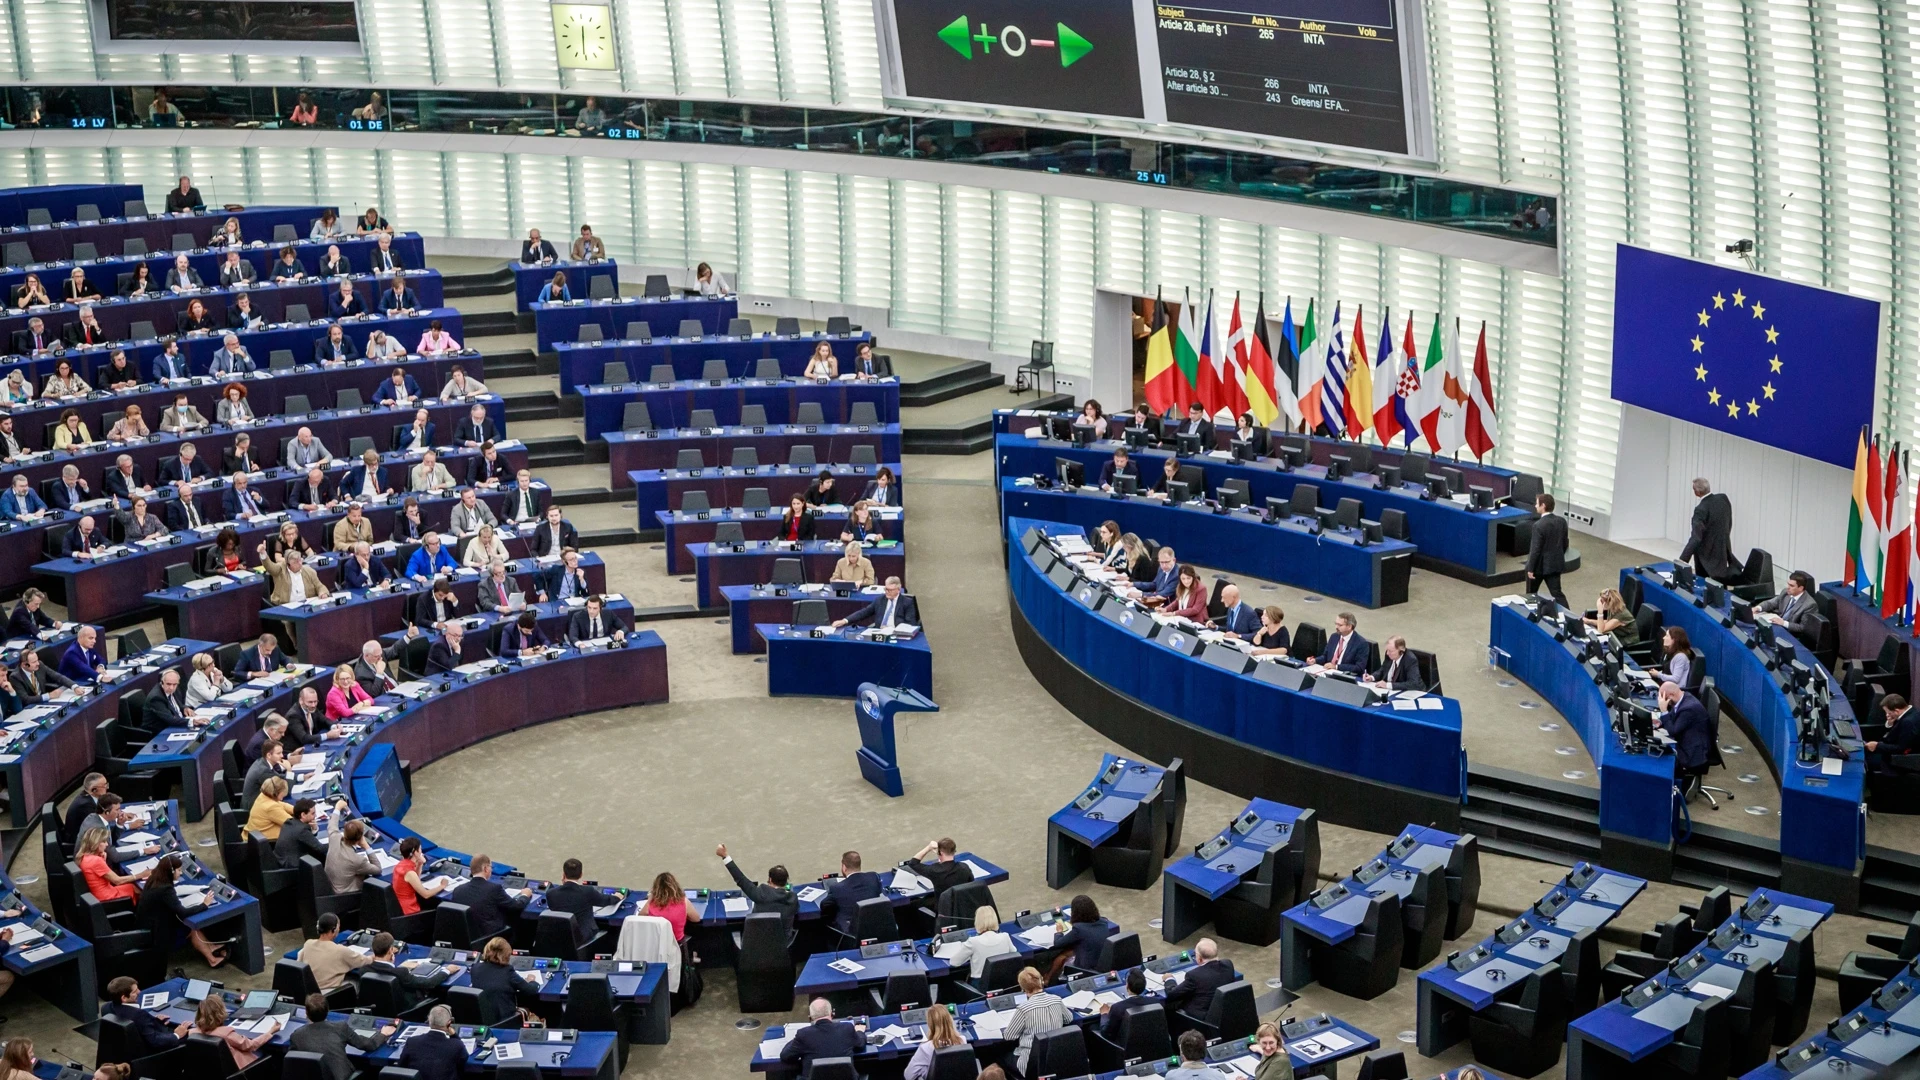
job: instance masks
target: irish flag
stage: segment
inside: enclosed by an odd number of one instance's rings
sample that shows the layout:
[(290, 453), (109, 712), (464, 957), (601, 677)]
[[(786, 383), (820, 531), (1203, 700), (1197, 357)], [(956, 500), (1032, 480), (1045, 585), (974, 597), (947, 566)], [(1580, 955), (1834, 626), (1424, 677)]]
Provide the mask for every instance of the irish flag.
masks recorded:
[(1446, 403), (1446, 357), (1442, 341), (1442, 325), (1440, 316), (1437, 312), (1424, 361), (1419, 390), (1421, 399), (1415, 412), (1416, 422), (1434, 454), (1441, 454), (1447, 449), (1442, 410)]
[(1297, 382), (1301, 413), (1307, 433), (1316, 433), (1323, 423), (1321, 385), (1326, 371), (1326, 350), (1318, 335), (1315, 302), (1310, 298), (1305, 324), (1300, 331), (1297, 355), (1299, 366)]

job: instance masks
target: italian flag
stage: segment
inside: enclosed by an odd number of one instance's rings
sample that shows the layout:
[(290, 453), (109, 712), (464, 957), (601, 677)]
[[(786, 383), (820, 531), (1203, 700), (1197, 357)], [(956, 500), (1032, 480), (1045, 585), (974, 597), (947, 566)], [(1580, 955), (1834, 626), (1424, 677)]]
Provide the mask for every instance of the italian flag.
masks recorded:
[(1326, 349), (1318, 340), (1315, 301), (1310, 299), (1305, 324), (1300, 330), (1298, 355), (1299, 369), (1297, 379), (1300, 408), (1306, 431), (1312, 434), (1320, 428), (1322, 421), (1321, 385), (1326, 371)]
[(1441, 317), (1437, 312), (1421, 371), (1418, 392), (1420, 398), (1415, 409), (1410, 410), (1432, 453), (1439, 454), (1446, 450), (1446, 433), (1442, 429), (1442, 410), (1445, 395), (1446, 357), (1442, 342)]

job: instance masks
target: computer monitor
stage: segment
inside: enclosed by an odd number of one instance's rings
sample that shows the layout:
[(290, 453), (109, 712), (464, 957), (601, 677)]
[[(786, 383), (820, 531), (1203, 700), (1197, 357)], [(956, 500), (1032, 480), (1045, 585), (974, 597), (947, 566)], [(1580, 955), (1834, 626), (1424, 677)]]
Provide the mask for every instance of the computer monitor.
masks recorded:
[(1353, 465), (1351, 456), (1342, 454), (1331, 454), (1326, 470), (1326, 476), (1330, 481), (1352, 475)]
[(1190, 485), (1184, 481), (1174, 480), (1167, 483), (1169, 501), (1173, 503), (1184, 503), (1190, 498)]
[(1048, 418), (1047, 423), (1049, 438), (1058, 441), (1071, 441), (1073, 437), (1073, 417), (1054, 416)]
[(1116, 473), (1113, 478), (1112, 485), (1112, 490), (1120, 494), (1129, 495), (1137, 494), (1138, 488), (1138, 478), (1131, 473)]
[(1432, 498), (1439, 500), (1450, 499), (1452, 494), (1448, 481), (1443, 477), (1428, 476), (1426, 480), (1427, 489)]
[(1221, 506), (1229, 510), (1239, 508), (1246, 505), (1246, 492), (1239, 488), (1231, 486), (1223, 486), (1216, 491), (1217, 498)]
[(1269, 520), (1279, 520), (1289, 518), (1292, 513), (1289, 500), (1284, 498), (1270, 496), (1265, 498), (1264, 503)]
[(1094, 441), (1095, 429), (1091, 424), (1081, 423), (1075, 423), (1072, 427), (1072, 441), (1079, 446), (1088, 446)]
[(1377, 466), (1375, 473), (1378, 488), (1382, 490), (1398, 490), (1402, 485), (1402, 472), (1398, 466), (1383, 466)]
[(1628, 738), (1634, 742), (1641, 743), (1651, 741), (1653, 724), (1653, 713), (1644, 706), (1633, 702), (1628, 702), (1623, 706), (1626, 715)]
[(1468, 490), (1471, 496), (1472, 507), (1479, 509), (1491, 509), (1494, 504), (1494, 497), (1492, 488), (1488, 486), (1469, 485)]
[(1081, 463), (1072, 459), (1063, 457), (1055, 457), (1055, 471), (1056, 479), (1063, 485), (1073, 487), (1081, 486), (1085, 482), (1084, 467)]
[(1730, 605), (1729, 610), (1730, 615), (1735, 622), (1741, 624), (1753, 624), (1755, 620), (1750, 604), (1736, 600)]
[(1705, 585), (1703, 592), (1703, 598), (1706, 605), (1710, 607), (1720, 607), (1725, 606), (1727, 595), (1725, 587), (1717, 583), (1709, 582)]
[(1251, 440), (1241, 439), (1234, 439), (1231, 445), (1234, 458), (1240, 461), (1254, 461), (1258, 456), (1257, 451)]
[(1296, 470), (1305, 466), (1309, 460), (1309, 454), (1306, 449), (1293, 446), (1287, 446), (1282, 449), (1282, 456), (1287, 470)]
[(1197, 456), (1201, 451), (1201, 442), (1198, 434), (1181, 433), (1176, 436), (1176, 451), (1179, 456)]
[(1367, 544), (1376, 544), (1384, 542), (1384, 532), (1381, 523), (1374, 521), (1363, 521), (1361, 525), (1362, 533), (1362, 543)]
[(1149, 445), (1149, 430), (1144, 427), (1127, 427), (1124, 432), (1124, 441), (1130, 448), (1143, 448)]
[(1689, 593), (1693, 591), (1695, 581), (1695, 575), (1691, 567), (1684, 564), (1675, 564), (1673, 571), (1673, 583), (1676, 590)]

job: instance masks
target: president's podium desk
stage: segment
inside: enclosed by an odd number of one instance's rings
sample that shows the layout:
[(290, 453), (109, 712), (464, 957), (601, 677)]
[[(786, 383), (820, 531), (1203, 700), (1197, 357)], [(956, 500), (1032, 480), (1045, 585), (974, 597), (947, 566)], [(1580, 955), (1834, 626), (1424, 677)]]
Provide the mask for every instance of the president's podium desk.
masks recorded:
[[(1144, 614), (1079, 574), (1071, 559), (1057, 567), (1055, 549), (1040, 542), (1030, 550), (1025, 538), (1031, 529), (1078, 535), (1078, 527), (1012, 517), (1006, 522), (1010, 581), (1017, 618), (1023, 618), (1038, 642), (1107, 692), (1145, 707), (1147, 723), (1163, 722), (1195, 752), (1181, 754), (1192, 764), (1204, 753), (1253, 751), (1276, 760), (1258, 765), (1286, 770), (1290, 782), (1321, 784), (1343, 802), (1346, 822), (1370, 821), (1375, 829), (1385, 813), (1413, 820), (1455, 821), (1465, 792), (1466, 757), (1461, 737), (1461, 710), (1456, 700), (1429, 695), (1357, 706), (1327, 693), (1358, 697), (1359, 686), (1326, 678), (1303, 693), (1275, 680), (1283, 675), (1299, 686), (1306, 672), (1263, 659), (1251, 660), (1226, 643), (1203, 644), (1202, 636)], [(1356, 778), (1371, 786), (1365, 795), (1350, 787)], [(1111, 698), (1100, 698), (1092, 708), (1111, 708)], [(1301, 795), (1327, 813), (1329, 804)]]
[[(1578, 734), (1594, 762), (1599, 780), (1602, 851), (1609, 860), (1632, 868), (1663, 865), (1674, 842), (1672, 795), (1677, 761), (1669, 752), (1648, 753), (1631, 749), (1616, 730), (1607, 694), (1596, 684), (1579, 654), (1580, 644), (1571, 637), (1556, 641), (1556, 631), (1550, 623), (1530, 621), (1527, 604), (1495, 602), (1491, 607), (1490, 643), (1501, 665), (1555, 708)], [(1656, 705), (1651, 693), (1641, 683), (1634, 702), (1646, 708)]]
[(1002, 515), (1076, 524), (1090, 532), (1109, 519), (1123, 530), (1174, 548), (1182, 562), (1286, 584), (1375, 608), (1406, 602), (1415, 546), (1397, 539), (1365, 544), (1358, 531), (1321, 528), (1290, 516), (1268, 524), (1261, 508), (1249, 508), (1220, 513), (1197, 501), (1177, 505), (1146, 495), (1116, 497), (1095, 487), (1041, 489), (1028, 478), (1002, 477), (1001, 484)]
[[(1168, 865), (1164, 870), (1161, 937), (1168, 942), (1180, 942), (1216, 918), (1220, 902), (1226, 899), (1234, 911), (1250, 917), (1217, 920), (1216, 930), (1221, 936), (1258, 945), (1269, 945), (1280, 936), (1278, 910), (1291, 905), (1303, 884), (1316, 881), (1321, 849), (1314, 811), (1256, 798), (1225, 828), (1184, 857)], [(1274, 912), (1267, 935), (1268, 921), (1259, 915), (1267, 909)]]
[[(1409, 542), (1417, 547), (1417, 564), (1482, 584), (1499, 572), (1497, 546), (1500, 529), (1533, 520), (1532, 511), (1502, 505), (1490, 510), (1476, 510), (1456, 500), (1424, 500), (1419, 489), (1408, 485), (1384, 491), (1370, 473), (1339, 480), (1327, 480), (1325, 466), (1309, 464), (1293, 471), (1268, 458), (1244, 463), (1222, 453), (1180, 458), (1180, 464), (1203, 470), (1206, 495), (1212, 496), (1229, 480), (1245, 481), (1251, 505), (1264, 507), (1267, 498), (1291, 499), (1296, 484), (1314, 484), (1322, 508), (1336, 508), (1340, 499), (1359, 500), (1362, 518), (1378, 521), (1385, 509), (1398, 509), (1406, 515)], [(1059, 441), (1030, 439), (1022, 435), (1002, 434), (995, 441), (997, 477), (1055, 475), (1055, 459), (1065, 457), (1081, 464), (1088, 479), (1095, 483), (1119, 442), (1102, 441), (1083, 448)], [(1131, 454), (1143, 486), (1150, 487), (1162, 476), (1163, 462), (1173, 455), (1164, 450), (1135, 450)]]
[(769, 694), (853, 698), (862, 682), (910, 689), (932, 698), (932, 655), (925, 633), (917, 632), (910, 638), (886, 640), (865, 636), (859, 629), (762, 624), (753, 629), (767, 642)]
[[(1865, 852), (1865, 818), (1859, 809), (1865, 798), (1865, 756), (1851, 704), (1813, 653), (1788, 630), (1735, 621), (1730, 605), (1707, 606), (1702, 584), (1683, 592), (1672, 583), (1670, 563), (1648, 569), (1622, 569), (1622, 583), (1638, 581), (1644, 601), (1661, 609), (1666, 626), (1683, 628), (1700, 654), (1721, 698), (1752, 733), (1780, 780), (1780, 848), (1787, 881), (1818, 877), (1793, 887), (1829, 898), (1854, 889)], [(1846, 757), (1835, 757), (1830, 746), (1804, 761), (1800, 760), (1800, 714), (1809, 714), (1823, 708)]]
[[(1591, 984), (1598, 991), (1599, 934), (1647, 885), (1644, 879), (1582, 862), (1574, 866), (1531, 907), (1471, 948), (1455, 951), (1420, 975), (1416, 984), (1418, 1050), (1423, 1056), (1434, 1057), (1468, 1036), (1468, 1018), (1503, 998), (1517, 996), (1531, 972), (1550, 963), (1559, 963), (1564, 974), (1591, 971)], [(1568, 1001), (1569, 1013), (1576, 1016), (1593, 1007), (1592, 996)]]

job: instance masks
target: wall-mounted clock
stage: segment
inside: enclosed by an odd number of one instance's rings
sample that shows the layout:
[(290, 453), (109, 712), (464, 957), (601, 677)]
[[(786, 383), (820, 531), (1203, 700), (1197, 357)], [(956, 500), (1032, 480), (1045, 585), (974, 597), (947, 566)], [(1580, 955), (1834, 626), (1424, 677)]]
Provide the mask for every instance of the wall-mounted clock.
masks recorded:
[(607, 4), (574, 3), (553, 3), (551, 7), (558, 64), (563, 69), (614, 70), (616, 66), (611, 10)]

